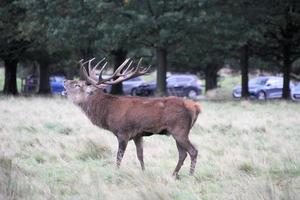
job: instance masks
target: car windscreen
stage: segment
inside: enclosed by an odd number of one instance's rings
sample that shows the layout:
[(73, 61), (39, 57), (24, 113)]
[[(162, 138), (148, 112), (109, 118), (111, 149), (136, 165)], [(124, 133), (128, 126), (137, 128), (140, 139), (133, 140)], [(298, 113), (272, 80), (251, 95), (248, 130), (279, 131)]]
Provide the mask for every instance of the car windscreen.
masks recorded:
[(169, 77), (167, 80), (168, 83), (186, 83), (191, 81), (192, 79), (192, 78), (184, 76), (180, 77), (182, 76), (172, 76), (174, 77)]
[(63, 82), (65, 79), (65, 77), (56, 76), (54, 77), (50, 77), (50, 81), (53, 82)]
[(132, 78), (126, 81), (139, 81), (143, 80), (139, 77), (134, 77), (136, 78)]
[(249, 81), (249, 84), (252, 85), (265, 85), (268, 79), (269, 78), (255, 78), (257, 79), (253, 79)]

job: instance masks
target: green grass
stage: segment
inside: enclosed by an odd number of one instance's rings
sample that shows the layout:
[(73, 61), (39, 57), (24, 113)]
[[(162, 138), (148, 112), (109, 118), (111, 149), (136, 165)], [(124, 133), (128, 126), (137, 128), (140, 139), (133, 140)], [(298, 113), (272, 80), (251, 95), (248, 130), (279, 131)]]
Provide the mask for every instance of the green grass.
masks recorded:
[(240, 85), (241, 81), (241, 78), (239, 74), (234, 74), (230, 75), (225, 75), (220, 77), (218, 81), (218, 88), (208, 91), (205, 95), (208, 99), (227, 100), (231, 100), (232, 98), (232, 93), (233, 89), (236, 85)]
[(191, 141), (197, 146), (199, 153), (195, 176), (189, 177), (188, 172), (190, 162), (188, 157), (180, 172), (180, 180), (174, 180), (171, 175), (178, 158), (176, 146), (173, 137), (157, 136), (146, 137), (144, 143), (144, 152), (146, 171), (142, 172), (136, 156), (134, 144), (130, 143), (124, 157), (120, 171), (115, 168), (115, 158), (117, 147), (117, 141), (113, 134), (93, 126), (80, 110), (65, 99), (55, 98), (24, 98), (0, 97), (0, 199), (56, 199), (61, 200), (72, 199), (250, 199), (300, 199), (300, 109), (299, 104), (284, 101), (260, 102), (202, 102), (203, 110), (190, 134)]
[(0, 66), (0, 91), (2, 91), (4, 86), (4, 68), (1, 68)]

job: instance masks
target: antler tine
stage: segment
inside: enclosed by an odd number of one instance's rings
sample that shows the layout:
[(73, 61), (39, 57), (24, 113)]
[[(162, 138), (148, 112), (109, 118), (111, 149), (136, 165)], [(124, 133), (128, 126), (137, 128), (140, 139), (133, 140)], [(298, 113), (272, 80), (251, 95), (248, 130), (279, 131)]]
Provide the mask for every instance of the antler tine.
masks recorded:
[(85, 77), (87, 81), (88, 82), (98, 88), (101, 88), (97, 85), (97, 81), (96, 81), (88, 75), (88, 73), (84, 67), (82, 67), (83, 74)]
[(110, 77), (103, 79), (102, 77), (102, 73), (107, 63), (104, 65), (100, 71), (99, 77), (98, 84), (105, 83), (110, 80), (118, 76), (121, 76), (120, 72), (122, 71), (122, 70), (126, 65), (130, 59), (129, 58), (125, 60), (115, 71)]
[(105, 62), (103, 66), (101, 68), (99, 72), (98, 83), (99, 83), (103, 80), (102, 75), (102, 74), (108, 63), (109, 62)]
[(145, 69), (140, 68), (140, 65), (142, 61), (142, 58), (140, 58), (137, 64), (137, 66), (134, 71), (134, 75), (137, 76), (146, 74), (151, 67), (151, 65), (147, 66), (149, 67), (143, 68)]
[(137, 67), (139, 67), (142, 61), (142, 58), (140, 58), (138, 62)]
[[(114, 84), (130, 79), (147, 73), (151, 66), (149, 66), (143, 70), (142, 69), (141, 71), (139, 66), (141, 62), (141, 59), (140, 59), (137, 65), (137, 66), (129, 70), (129, 68), (130, 68), (130, 66), (126, 68), (124, 72), (122, 74), (121, 72), (119, 76), (116, 80), (108, 81), (107, 80), (106, 84), (110, 84), (110, 85)], [(129, 65), (130, 65), (133, 63), (131, 62)], [(128, 73), (128, 69), (129, 71)]]
[(150, 64), (149, 66), (145, 68), (142, 72), (144, 74), (148, 73), (148, 72), (152, 66)]
[[(139, 72), (143, 74), (146, 74), (151, 67), (151, 65), (148, 65), (150, 66), (143, 68), (145, 69), (140, 70)], [(139, 67), (140, 63), (142, 62), (142, 58), (140, 58), (140, 59), (137, 66)]]
[(83, 75), (85, 75), (86, 69), (84, 73), (84, 70), (82, 70), (86, 68), (83, 66), (89, 61), (84, 62), (83, 63), (84, 59), (80, 59), (82, 60), (79, 60), (80, 66), (80, 73)]
[(83, 63), (84, 59), (80, 59), (82, 60), (79, 60), (79, 62), (81, 65), (82, 66), (89, 62), (89, 60), (85, 62), (84, 61)]
[(81, 59), (80, 61), (79, 59), (80, 67), (80, 72), (82, 75), (86, 75), (84, 74), (87, 73), (85, 68), (84, 65), (90, 61), (83, 62), (84, 60), (85, 59)]
[[(128, 67), (125, 68), (125, 70), (123, 70), (123, 73), (119, 73), (119, 76), (122, 76), (130, 73), (135, 69), (133, 68), (130, 69), (131, 65), (132, 65), (133, 61), (131, 61), (128, 66)], [(128, 73), (129, 68), (130, 70)]]
[[(126, 65), (130, 59), (131, 58), (127, 58), (117, 69), (114, 74), (120, 76), (122, 76), (121, 72), (122, 70)], [(129, 65), (130, 66), (132, 62), (132, 60)], [(124, 69), (127, 70), (127, 69), (128, 68)]]
[[(89, 63), (89, 70), (90, 68), (90, 64), (92, 60), (93, 60), (95, 59), (91, 59), (85, 62), (84, 63), (82, 58), (80, 61), (79, 60), (81, 66), (80, 70), (82, 74), (86, 79), (86, 81), (95, 86), (96, 87), (101, 89), (101, 88), (98, 84), (97, 86), (97, 81), (90, 77), (90, 74), (89, 75), (85, 67), (83, 66), (87, 63)], [(90, 73), (90, 71), (88, 72)]]
[(90, 74), (92, 70), (91, 67), (91, 63), (94, 59), (95, 61), (95, 57), (91, 59), (88, 61), (88, 72), (90, 76), (92, 74)]
[[(81, 65), (81, 70), (83, 74), (87, 81), (93, 85), (98, 88), (102, 88), (98, 85), (103, 84), (110, 84), (110, 85), (118, 83), (147, 73), (151, 66), (149, 66), (146, 68), (142, 69), (140, 66), (142, 59), (140, 59), (135, 67), (131, 67), (133, 63), (130, 58), (127, 58), (115, 71), (112, 75), (107, 78), (102, 78), (102, 74), (108, 63), (106, 62), (101, 68), (99, 74), (98, 80), (99, 81), (95, 80), (95, 72), (97, 68), (105, 59), (105, 57), (101, 60), (92, 68), (91, 64), (92, 62), (95, 58), (93, 58), (89, 60), (85, 62), (84, 63), (82, 58), (79, 62)], [(87, 70), (84, 66), (87, 62), (88, 64), (88, 68)], [(126, 68), (124, 67), (128, 64)], [(112, 79), (117, 78), (114, 80)]]
[(106, 59), (105, 57), (102, 59), (93, 67), (92, 71), (94, 74), (94, 72), (100, 64), (101, 63)]

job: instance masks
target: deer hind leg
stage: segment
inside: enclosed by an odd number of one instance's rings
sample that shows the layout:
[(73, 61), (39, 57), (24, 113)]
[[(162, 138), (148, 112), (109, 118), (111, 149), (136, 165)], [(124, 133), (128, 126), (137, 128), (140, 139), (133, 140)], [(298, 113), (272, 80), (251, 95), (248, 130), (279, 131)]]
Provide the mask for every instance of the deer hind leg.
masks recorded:
[(198, 151), (191, 143), (188, 138), (188, 134), (186, 134), (182, 135), (182, 131), (181, 134), (173, 134), (173, 136), (178, 144), (186, 151), (188, 152), (191, 159), (190, 171), (190, 175), (193, 175), (194, 173), (197, 160)]
[(179, 157), (177, 165), (173, 173), (173, 176), (177, 178), (178, 177), (178, 173), (180, 169), (183, 164), (185, 159), (186, 159), (187, 155), (187, 153), (185, 149), (176, 141), (177, 149), (178, 149)]
[(197, 160), (198, 151), (194, 146), (194, 144), (193, 146), (189, 140), (187, 142), (187, 150), (190, 156), (191, 160), (190, 170), (189, 174), (192, 175), (194, 174), (196, 164)]
[(143, 138), (141, 137), (136, 137), (138, 138), (134, 138), (134, 140), (136, 147), (137, 156), (141, 166), (142, 170), (145, 170), (143, 158)]
[(118, 145), (117, 160), (117, 168), (119, 168), (121, 164), (122, 159), (124, 155), (128, 142), (128, 140), (124, 139), (118, 137)]

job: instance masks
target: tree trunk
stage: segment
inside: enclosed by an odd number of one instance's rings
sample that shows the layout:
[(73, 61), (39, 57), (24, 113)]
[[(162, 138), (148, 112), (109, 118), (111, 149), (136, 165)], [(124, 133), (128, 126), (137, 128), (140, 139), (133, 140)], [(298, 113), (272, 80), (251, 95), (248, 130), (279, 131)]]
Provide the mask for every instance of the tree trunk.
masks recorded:
[(165, 49), (158, 49), (160, 48), (156, 49), (157, 59), (158, 63), (157, 74), (157, 82), (156, 95), (159, 96), (166, 96), (166, 82), (167, 64), (167, 50)]
[[(123, 49), (117, 49), (119, 50), (112, 51), (111, 54), (113, 55), (114, 63), (114, 72), (125, 60), (127, 55), (127, 51)], [(113, 84), (111, 90), (111, 94), (115, 94), (122, 95), (123, 93), (123, 91), (122, 82), (114, 85)]]
[(205, 90), (206, 92), (217, 87), (217, 77), (218, 77), (217, 73), (219, 69), (218, 65), (214, 64), (208, 64), (204, 71), (205, 75)]
[(17, 68), (18, 60), (16, 59), (4, 59), (5, 71), (5, 79), (3, 93), (6, 94), (10, 95), (14, 95), (18, 94), (17, 85), (17, 78), (16, 76), (17, 72)]
[(248, 46), (246, 43), (241, 49), (240, 61), (241, 71), (242, 92), (241, 93), (242, 98), (248, 98), (249, 96), (248, 79), (248, 65), (249, 51)]
[(40, 61), (39, 64), (40, 70), (39, 85), (39, 89), (38, 93), (41, 94), (49, 94), (50, 92), (49, 75), (49, 63), (46, 61)]
[(290, 89), (289, 85), (290, 83), (290, 77), (291, 65), (292, 65), (290, 57), (291, 55), (291, 45), (289, 44), (285, 44), (283, 47), (284, 64), (283, 69), (283, 85), (282, 98), (284, 99), (288, 99), (290, 96)]

